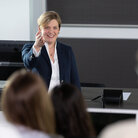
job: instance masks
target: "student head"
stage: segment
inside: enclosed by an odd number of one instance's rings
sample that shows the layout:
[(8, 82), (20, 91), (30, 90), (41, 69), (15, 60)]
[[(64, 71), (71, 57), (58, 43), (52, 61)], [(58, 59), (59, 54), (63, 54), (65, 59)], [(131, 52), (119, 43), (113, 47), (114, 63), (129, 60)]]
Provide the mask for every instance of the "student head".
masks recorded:
[(51, 96), (55, 110), (56, 120), (56, 125), (57, 133), (58, 133), (66, 137), (79, 136), (92, 136), (93, 134), (93, 130), (91, 125), (91, 121), (86, 110), (86, 109), (83, 98), (81, 93), (77, 88), (72, 85), (68, 84), (62, 84), (58, 86), (57, 86), (52, 90), (51, 95)]
[(43, 81), (39, 76), (30, 72), (24, 70), (20, 70), (20, 71), (15, 72), (8, 80), (2, 92), (2, 109), (8, 121), (14, 124), (28, 127), (32, 129), (43, 131), (47, 133), (55, 134), (55, 124), (53, 107), (50, 99), (48, 95), (47, 90)]

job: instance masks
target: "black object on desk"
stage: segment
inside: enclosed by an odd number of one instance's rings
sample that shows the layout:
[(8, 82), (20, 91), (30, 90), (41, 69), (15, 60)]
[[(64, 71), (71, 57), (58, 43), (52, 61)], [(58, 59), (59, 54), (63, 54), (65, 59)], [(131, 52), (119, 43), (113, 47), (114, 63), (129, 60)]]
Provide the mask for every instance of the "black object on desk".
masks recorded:
[(103, 92), (103, 103), (106, 104), (121, 104), (123, 100), (123, 93), (122, 95), (123, 91), (121, 90), (108, 89), (104, 89)]

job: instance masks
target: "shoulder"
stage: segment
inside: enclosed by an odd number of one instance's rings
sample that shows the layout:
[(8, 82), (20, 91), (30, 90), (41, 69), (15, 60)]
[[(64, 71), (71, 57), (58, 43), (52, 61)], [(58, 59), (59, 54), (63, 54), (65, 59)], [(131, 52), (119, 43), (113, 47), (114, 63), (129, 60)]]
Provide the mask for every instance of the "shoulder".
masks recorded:
[(24, 46), (22, 48), (22, 53), (27, 52), (25, 51), (30, 51), (31, 47), (32, 49), (33, 43), (28, 43), (24, 44)]
[(23, 47), (32, 47), (33, 45), (33, 43), (26, 43), (26, 45), (25, 43)]
[(21, 137), (26, 138), (31, 138), (29, 137), (34, 138), (39, 138), (37, 137), (42, 138), (49, 138), (51, 137), (47, 134), (41, 131), (35, 130), (32, 129), (24, 126), (16, 126), (16, 128)]
[[(18, 132), (15, 128), (14, 125), (11, 124), (5, 120), (6, 121), (1, 123), (3, 124), (0, 124), (0, 138), (11, 138), (11, 136), (15, 138), (20, 138), (20, 134)], [(8, 132), (8, 133), (7, 134), (7, 132)]]
[(58, 41), (57, 42), (57, 47), (64, 49), (71, 50), (72, 50), (71, 46), (64, 44)]
[(74, 55), (73, 51), (71, 46), (64, 44), (60, 42), (57, 42), (57, 51), (63, 53), (61, 54), (65, 53), (63, 54), (67, 56), (68, 54), (71, 58), (73, 54)]
[(136, 120), (126, 120), (124, 121), (120, 121), (112, 124), (106, 127), (101, 133), (99, 137), (100, 138), (112, 138), (110, 137), (115, 138), (120, 137), (124, 138), (128, 138), (132, 137), (135, 138), (135, 136), (138, 136), (138, 130), (137, 132), (138, 128), (138, 124), (136, 124)]
[(51, 135), (52, 134), (48, 135), (51, 137), (49, 138), (65, 138), (61, 135), (56, 135), (58, 134), (54, 135), (53, 134)]

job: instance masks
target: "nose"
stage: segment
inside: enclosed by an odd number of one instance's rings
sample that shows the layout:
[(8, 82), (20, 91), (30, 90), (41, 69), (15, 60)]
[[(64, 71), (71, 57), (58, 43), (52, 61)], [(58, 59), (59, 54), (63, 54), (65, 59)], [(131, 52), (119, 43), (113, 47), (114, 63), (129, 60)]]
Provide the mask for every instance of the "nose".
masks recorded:
[(51, 29), (50, 27), (49, 32), (52, 33), (53, 31), (52, 27)]

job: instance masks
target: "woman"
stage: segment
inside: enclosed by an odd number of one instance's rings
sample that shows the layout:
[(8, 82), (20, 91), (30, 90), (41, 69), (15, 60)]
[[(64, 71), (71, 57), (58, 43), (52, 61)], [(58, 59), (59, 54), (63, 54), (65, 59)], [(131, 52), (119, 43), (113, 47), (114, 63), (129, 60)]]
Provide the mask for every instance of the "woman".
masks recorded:
[(41, 75), (45, 81), (50, 91), (54, 86), (58, 85), (63, 82), (74, 84), (76, 86), (80, 89), (80, 84), (77, 69), (74, 55), (72, 50), (71, 47), (61, 43), (57, 41), (58, 33), (59, 35), (61, 25), (61, 21), (60, 17), (57, 12), (51, 11), (50, 11), (43, 13), (38, 19), (38, 31), (36, 34), (36, 38), (34, 44), (25, 44), (22, 50), (22, 57), (25, 67)]
[(55, 134), (55, 125), (54, 112), (52, 104), (49, 96), (48, 95), (47, 90), (43, 81), (39, 76), (30, 72), (24, 71), (26, 70), (22, 70), (14, 73), (8, 80), (2, 92), (2, 109), (7, 120), (14, 126), (17, 131), (21, 136), (21, 138), (26, 138), (30, 137), (37, 138), (41, 137), (42, 138), (47, 138), (51, 137), (47, 134)]
[(70, 137), (90, 137), (95, 135), (94, 130), (92, 127), (92, 123), (88, 114), (86, 111), (86, 107), (81, 93), (77, 88), (72, 85), (68, 84), (61, 84), (60, 86), (56, 86), (53, 90), (52, 89), (51, 96), (55, 110), (56, 120), (56, 125), (57, 133), (62, 135), (67, 138)]

